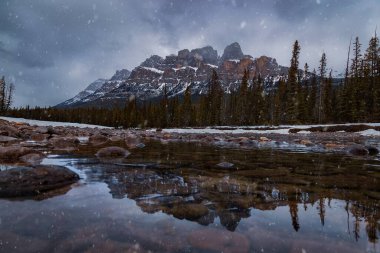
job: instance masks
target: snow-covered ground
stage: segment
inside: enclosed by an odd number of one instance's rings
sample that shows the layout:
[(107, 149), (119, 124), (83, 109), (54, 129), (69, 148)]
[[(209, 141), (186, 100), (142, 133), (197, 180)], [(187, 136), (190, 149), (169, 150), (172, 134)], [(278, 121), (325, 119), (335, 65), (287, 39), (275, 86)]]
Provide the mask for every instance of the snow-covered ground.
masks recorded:
[(289, 128), (281, 129), (266, 130), (246, 129), (238, 128), (232, 127), (235, 129), (230, 129), (226, 130), (222, 128), (223, 129), (207, 128), (179, 128), (167, 129), (163, 129), (163, 132), (172, 133), (196, 134), (221, 134), (225, 133), (232, 134), (256, 133), (268, 134), (271, 133), (284, 134), (288, 134), (289, 132)]
[(0, 119), (5, 120), (12, 122), (15, 122), (26, 123), (33, 126), (49, 126), (56, 127), (61, 126), (66, 127), (68, 126), (82, 128), (112, 128), (110, 127), (101, 126), (97, 125), (83, 124), (75, 123), (63, 122), (45, 121), (35, 120), (20, 118), (4, 117), (0, 117)]
[[(306, 129), (314, 127), (344, 126), (361, 125), (365, 125), (374, 127), (376, 126), (380, 126), (380, 123), (348, 123), (344, 124), (306, 125), (291, 125), (269, 126), (225, 126), (201, 128), (183, 128), (163, 129), (163, 132), (171, 133), (200, 134), (221, 134), (225, 133), (230, 134), (241, 134), (245, 133), (262, 134), (289, 134), (289, 129)], [(368, 129), (357, 133), (363, 136), (380, 136), (380, 131), (372, 129)], [(311, 132), (306, 130), (298, 131), (298, 134), (310, 134)], [(259, 130), (262, 128), (264, 130)]]
[[(380, 123), (349, 123), (347, 124), (337, 124), (315, 125), (291, 125), (269, 126), (224, 126), (200, 128), (177, 128), (163, 129), (163, 132), (170, 133), (198, 134), (242, 134), (246, 133), (259, 134), (289, 134), (289, 129), (306, 129), (314, 127), (342, 126), (359, 125), (380, 126)], [(20, 118), (0, 117), (0, 119), (6, 120), (12, 122), (18, 122), (27, 123), (31, 125), (40, 126), (54, 126), (52, 127), (61, 126), (68, 126), (82, 128), (112, 128), (108, 127), (96, 125), (63, 122), (43, 121), (26, 119)], [(372, 129), (356, 132), (363, 136), (380, 136), (380, 131)], [(301, 130), (297, 134), (310, 134), (310, 131)], [(156, 131), (156, 129), (151, 129), (147, 131)], [(264, 130), (259, 130), (262, 128)]]

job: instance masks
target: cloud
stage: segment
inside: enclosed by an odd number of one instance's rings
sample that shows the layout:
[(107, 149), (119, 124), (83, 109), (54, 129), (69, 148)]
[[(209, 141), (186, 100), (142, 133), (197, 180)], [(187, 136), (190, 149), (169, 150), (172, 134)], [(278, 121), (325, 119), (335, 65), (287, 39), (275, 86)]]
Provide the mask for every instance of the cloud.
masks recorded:
[(16, 85), (16, 105), (54, 105), (74, 95), (95, 79), (102, 77), (109, 77), (118, 69), (125, 68), (132, 69), (153, 54), (164, 56), (185, 48), (189, 49), (210, 45), (217, 49), (220, 55), (226, 45), (237, 40), (241, 45), (245, 54), (250, 54), (256, 57), (263, 55), (275, 57), (280, 64), (288, 65), (292, 43), (297, 39), (301, 42), (301, 64), (307, 61), (311, 67), (317, 67), (320, 56), (324, 50), (327, 54), (329, 66), (341, 71), (344, 66), (346, 52), (350, 36), (360, 36), (362, 43), (366, 45), (376, 26), (380, 24), (380, 5), (377, 0), (358, 1), (347, 0), (343, 7), (340, 0), (198, 0), (180, 1), (158, 0), (115, 0), (111, 1), (95, 0), (68, 0), (64, 1), (52, 0), (25, 0), (15, 1), (5, 0), (0, 2), (0, 72), (9, 78), (13, 78)]

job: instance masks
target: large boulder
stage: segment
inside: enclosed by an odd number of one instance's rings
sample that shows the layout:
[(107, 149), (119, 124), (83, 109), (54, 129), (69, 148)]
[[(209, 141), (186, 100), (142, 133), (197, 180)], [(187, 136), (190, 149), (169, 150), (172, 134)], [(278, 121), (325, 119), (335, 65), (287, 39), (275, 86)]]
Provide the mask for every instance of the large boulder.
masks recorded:
[(66, 168), (61, 166), (37, 166), (35, 167), (18, 167), (2, 171), (0, 171), (0, 197), (13, 197), (32, 196), (41, 194), (45, 192), (63, 187), (73, 183), (80, 179), (77, 174)]
[(11, 162), (16, 162), (20, 159), (19, 158), (23, 156), (32, 153), (36, 153), (32, 149), (20, 146), (21, 145), (16, 145), (12, 146), (0, 147), (0, 161)]
[(120, 147), (114, 146), (110, 146), (112, 147), (106, 147), (99, 150), (96, 154), (97, 157), (100, 158), (122, 158), (127, 157), (130, 153), (129, 151)]
[(80, 142), (77, 137), (54, 137), (49, 140), (49, 143), (52, 144), (53, 148), (56, 150), (60, 150), (71, 151), (75, 150)]
[(125, 142), (129, 149), (133, 149), (138, 147), (142, 147), (142, 142), (141, 144), (140, 138), (135, 135), (130, 134), (125, 137)]
[(0, 135), (0, 143), (15, 143), (20, 141), (20, 139), (13, 137)]
[(10, 125), (4, 124), (5, 125), (0, 125), (0, 135), (3, 135), (13, 137), (19, 137), (20, 135), (20, 131), (16, 128)]
[(89, 142), (93, 145), (97, 146), (105, 144), (109, 140), (108, 137), (105, 136), (100, 134), (96, 134), (89, 137)]
[(38, 152), (39, 153), (30, 153), (20, 157), (19, 160), (29, 165), (36, 166), (34, 165), (39, 165), (46, 156), (42, 153)]
[(354, 144), (356, 145), (353, 145), (347, 148), (348, 153), (352, 155), (359, 156), (365, 156), (369, 154), (369, 153), (368, 149), (364, 146), (359, 144)]

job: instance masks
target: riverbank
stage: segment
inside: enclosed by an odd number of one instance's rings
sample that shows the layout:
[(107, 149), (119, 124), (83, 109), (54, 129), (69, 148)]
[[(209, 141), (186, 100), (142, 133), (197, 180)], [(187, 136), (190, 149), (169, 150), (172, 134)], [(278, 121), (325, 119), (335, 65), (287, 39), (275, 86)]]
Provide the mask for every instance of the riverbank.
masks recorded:
[(280, 149), (304, 152), (336, 152), (357, 155), (376, 155), (380, 147), (380, 123), (357, 124), (278, 126), (261, 126), (231, 127), (227, 126), (202, 128), (162, 129), (113, 129), (108, 127), (71, 123), (27, 120), (23, 119), (0, 117), (0, 142), (3, 146), (18, 145), (25, 147), (49, 150), (61, 150), (75, 152), (79, 144), (100, 145), (110, 145), (124, 143), (127, 148), (135, 148), (136, 145), (151, 141), (158, 141), (164, 144), (171, 142), (191, 142), (223, 148), (250, 149), (260, 148), (269, 149)]

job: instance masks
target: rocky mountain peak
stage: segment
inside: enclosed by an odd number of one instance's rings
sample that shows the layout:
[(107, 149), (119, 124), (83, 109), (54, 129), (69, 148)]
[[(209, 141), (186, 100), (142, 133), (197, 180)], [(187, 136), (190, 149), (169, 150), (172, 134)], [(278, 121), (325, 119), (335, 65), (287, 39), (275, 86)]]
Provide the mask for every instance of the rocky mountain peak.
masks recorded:
[(224, 52), (221, 58), (221, 62), (225, 61), (226, 60), (239, 60), (243, 58), (244, 56), (244, 55), (239, 44), (240, 43), (234, 42), (226, 47), (224, 50)]
[[(163, 57), (156, 55), (151, 56), (130, 72), (124, 69), (116, 71), (115, 75), (109, 80), (103, 80), (78, 96), (59, 105), (68, 107), (83, 106), (114, 106), (118, 105), (123, 106), (129, 97), (133, 95), (138, 101), (155, 101), (161, 97), (166, 90), (168, 97), (182, 96), (186, 89), (191, 83), (191, 93), (195, 96), (199, 96), (207, 93), (209, 80), (213, 70), (217, 71), (221, 85), (226, 92), (230, 92), (237, 89), (244, 74), (245, 70), (249, 70), (251, 81), (253, 77), (260, 75), (270, 84), (272, 80), (278, 80), (277, 77), (282, 75), (287, 72), (287, 67), (279, 66), (274, 58), (263, 56), (255, 59), (248, 55), (244, 55), (239, 44), (236, 42), (227, 46), (221, 58), (212, 46), (207, 46), (191, 50), (187, 49), (180, 50), (177, 54), (173, 54)], [(100, 88), (96, 89), (100, 84)]]
[(157, 55), (152, 55), (152, 56), (146, 59), (141, 65), (141, 66), (146, 67), (152, 68), (156, 68), (164, 63), (164, 59), (161, 57)]
[(120, 81), (125, 80), (129, 77), (131, 73), (130, 71), (126, 69), (121, 69), (123, 70), (117, 70), (115, 74), (113, 75), (109, 81)]
[(207, 64), (217, 64), (218, 60), (218, 55), (217, 50), (213, 49), (211, 46), (208, 46), (204, 47), (191, 50), (190, 54), (193, 59), (197, 61), (202, 61)]

